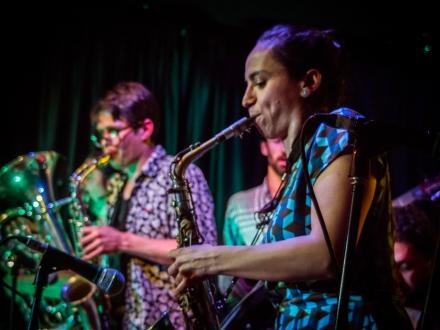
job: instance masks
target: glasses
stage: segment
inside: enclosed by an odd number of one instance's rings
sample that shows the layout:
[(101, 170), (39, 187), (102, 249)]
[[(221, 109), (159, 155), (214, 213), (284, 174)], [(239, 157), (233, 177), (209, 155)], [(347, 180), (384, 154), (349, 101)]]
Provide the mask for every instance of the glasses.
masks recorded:
[(133, 129), (132, 127), (128, 126), (127, 127), (119, 128), (108, 128), (98, 131), (94, 134), (91, 135), (91, 140), (97, 148), (101, 149), (105, 146), (100, 141), (105, 140), (107, 144), (109, 144), (113, 146), (117, 146), (127, 135), (128, 134), (123, 134), (123, 132), (128, 132)]

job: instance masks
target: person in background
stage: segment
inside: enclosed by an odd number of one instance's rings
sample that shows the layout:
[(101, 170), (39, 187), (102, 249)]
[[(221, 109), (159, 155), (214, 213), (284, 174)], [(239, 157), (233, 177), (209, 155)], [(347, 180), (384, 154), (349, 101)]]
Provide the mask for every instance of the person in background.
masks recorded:
[[(120, 183), (113, 186), (118, 188), (115, 205), (109, 208), (108, 225), (83, 227), (81, 241), (84, 248), (84, 260), (90, 260), (101, 254), (119, 254), (120, 271), (125, 275), (125, 309), (123, 314), (122, 329), (145, 329), (158, 320), (167, 309), (171, 323), (176, 329), (181, 330), (185, 328), (182, 314), (175, 295), (175, 282), (166, 271), (172, 260), (168, 255), (169, 251), (176, 248), (177, 223), (174, 208), (172, 204), (173, 196), (167, 192), (173, 186), (169, 175), (170, 167), (173, 157), (167, 155), (165, 149), (156, 141), (160, 123), (160, 110), (152, 93), (142, 84), (135, 82), (121, 82), (108, 91), (97, 103), (91, 113), (92, 122), (96, 124), (97, 140), (102, 146), (104, 154), (110, 155), (110, 166), (122, 173)], [(190, 164), (187, 169), (185, 178), (191, 182), (191, 188), (200, 231), (207, 243), (213, 244), (217, 242), (213, 200), (203, 173), (197, 166)]]
[[(262, 155), (266, 157), (267, 161), (267, 173), (261, 185), (247, 190), (238, 192), (231, 196), (228, 201), (225, 216), (225, 221), (223, 231), (223, 243), (226, 245), (252, 245), (257, 231), (257, 225), (259, 221), (256, 214), (260, 210), (275, 197), (277, 191), (281, 184), (282, 177), (286, 170), (286, 164), (287, 158), (282, 139), (263, 139), (260, 142), (260, 148)], [(257, 238), (256, 243), (261, 243), (264, 238), (264, 233)]]
[[(265, 236), (265, 225), (260, 232), (257, 226), (262, 224), (258, 212), (274, 198), (281, 185), (282, 177), (286, 170), (286, 165), (287, 157), (285, 152), (283, 143), (281, 139), (265, 139), (262, 137), (259, 143), (261, 154), (266, 157), (267, 165), (267, 173), (263, 181), (259, 186), (246, 190), (238, 192), (231, 196), (228, 201), (225, 216), (225, 221), (223, 229), (223, 243), (230, 246), (237, 245), (252, 245), (262, 243)], [(226, 303), (224, 309), (225, 314), (242, 299), (254, 286), (256, 282), (249, 279), (239, 278), (233, 286), (232, 291), (228, 294)], [(231, 284), (232, 277), (220, 275), (218, 278), (219, 288), (223, 295), (227, 294), (227, 291)]]
[[(281, 296), (277, 306), (278, 312), (274, 325), (275, 329), (333, 329), (336, 324), (340, 273), (344, 254), (352, 190), (349, 176), (355, 138), (351, 132), (334, 128), (320, 123), (306, 129), (305, 154), (307, 172), (303, 171), (302, 160), (297, 151), (300, 133), (309, 116), (319, 112), (358, 118), (360, 114), (350, 109), (341, 107), (347, 80), (347, 51), (344, 44), (334, 31), (323, 31), (312, 28), (280, 24), (264, 32), (248, 56), (245, 65), (245, 79), (247, 86), (242, 103), (256, 120), (256, 126), (265, 138), (282, 139), (288, 158), (287, 168), (289, 175), (267, 230), (266, 243), (253, 246), (220, 246), (202, 245), (172, 250), (169, 255), (174, 261), (169, 268), (169, 273), (177, 280), (177, 293), (182, 293), (189, 286), (210, 276), (227, 275), (267, 281), (270, 288)], [(394, 242), (394, 220), (391, 206), (390, 181), (386, 156), (381, 153), (370, 160), (370, 172), (363, 191), (356, 250), (352, 269), (346, 329), (412, 329), (411, 323), (398, 297), (396, 271), (393, 252)], [(312, 204), (311, 191), (305, 178), (306, 174), (310, 179), (317, 202)], [(327, 244), (324, 233), (328, 233), (331, 244)], [(317, 210), (318, 206), (322, 215), (322, 220)]]
[[(396, 241), (394, 245), (394, 254), (397, 266), (398, 281), (400, 298), (407, 312), (411, 319), (414, 329), (420, 326), (420, 320), (425, 304), (430, 281), (436, 246), (439, 236), (438, 224), (439, 218), (439, 211), (435, 212), (434, 202), (430, 202), (428, 206), (427, 201), (418, 201), (416, 200), (406, 205), (393, 207), (396, 221)], [(433, 329), (440, 329), (440, 315), (436, 319), (436, 327)], [(427, 214), (437, 214), (437, 217), (431, 219)]]

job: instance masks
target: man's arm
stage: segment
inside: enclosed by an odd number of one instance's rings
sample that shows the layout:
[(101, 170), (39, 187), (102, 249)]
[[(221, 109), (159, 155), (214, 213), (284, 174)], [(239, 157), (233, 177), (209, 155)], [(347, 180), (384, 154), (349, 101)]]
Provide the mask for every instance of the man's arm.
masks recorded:
[[(131, 254), (150, 261), (165, 265), (170, 265), (173, 261), (167, 256), (170, 251), (177, 248), (177, 242), (175, 238), (163, 239), (156, 239), (138, 235), (128, 232), (122, 232), (110, 226), (88, 226), (83, 228), (82, 233), (81, 243), (84, 248), (83, 260), (89, 260), (101, 254), (123, 252)], [(191, 183), (191, 188), (199, 229), (207, 244), (216, 245), (217, 234), (214, 213), (214, 204), (206, 181), (200, 169), (194, 165), (190, 165), (187, 170), (186, 177)], [(171, 228), (177, 228), (174, 210), (169, 210), (171, 217)], [(176, 234), (177, 230), (171, 233), (171, 235)]]
[(120, 252), (130, 253), (139, 257), (145, 259), (164, 265), (170, 265), (172, 261), (168, 256), (169, 251), (177, 247), (177, 243), (175, 239), (155, 239), (137, 235), (129, 232), (122, 232), (110, 226), (87, 226), (82, 229), (81, 243), (84, 248), (84, 255), (81, 259), (89, 260), (99, 255), (104, 254)]

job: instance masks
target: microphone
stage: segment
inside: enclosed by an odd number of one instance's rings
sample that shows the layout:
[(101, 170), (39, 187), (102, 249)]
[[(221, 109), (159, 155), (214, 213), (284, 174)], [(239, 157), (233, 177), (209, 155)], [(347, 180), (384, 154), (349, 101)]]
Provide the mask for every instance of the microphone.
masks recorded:
[(121, 292), (125, 284), (125, 280), (122, 274), (118, 271), (114, 269), (102, 268), (68, 254), (39, 241), (29, 236), (16, 236), (17, 239), (28, 247), (34, 250), (45, 254), (45, 260), (49, 260), (50, 266), (54, 267), (55, 270), (70, 270), (80, 275), (96, 285), (100, 290), (109, 295), (116, 295)]
[(357, 140), (363, 140), (362, 145), (366, 147), (373, 154), (377, 154), (396, 146), (400, 146), (408, 148), (431, 157), (440, 161), (440, 132), (422, 131), (410, 128), (402, 127), (382, 122), (371, 120), (367, 121), (362, 117), (352, 117), (343, 115), (322, 113), (318, 113), (310, 117), (313, 121), (323, 123), (331, 127), (345, 130), (357, 134)]

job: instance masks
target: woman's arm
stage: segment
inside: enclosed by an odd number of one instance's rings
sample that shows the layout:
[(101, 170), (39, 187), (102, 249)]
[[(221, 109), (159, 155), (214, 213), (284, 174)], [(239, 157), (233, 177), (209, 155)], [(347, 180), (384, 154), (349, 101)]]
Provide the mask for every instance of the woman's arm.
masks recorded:
[[(171, 251), (170, 257), (176, 261), (170, 266), (169, 271), (171, 275), (176, 277), (179, 292), (194, 281), (198, 279), (220, 274), (272, 281), (294, 281), (315, 280), (334, 277), (331, 260), (314, 206), (311, 207), (311, 231), (309, 235), (296, 237), (282, 241), (256, 246), (221, 246), (217, 247), (199, 246)], [(316, 180), (314, 187), (315, 194), (337, 257), (338, 261), (342, 263), (346, 234), (346, 228), (350, 209), (351, 189), (349, 174), (352, 155), (346, 155), (338, 158), (329, 165)], [(368, 182), (364, 193), (362, 211), (360, 222), (360, 232), (373, 197), (376, 183), (373, 174)]]

